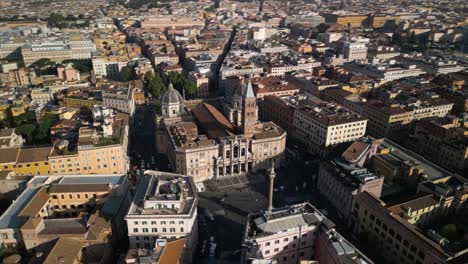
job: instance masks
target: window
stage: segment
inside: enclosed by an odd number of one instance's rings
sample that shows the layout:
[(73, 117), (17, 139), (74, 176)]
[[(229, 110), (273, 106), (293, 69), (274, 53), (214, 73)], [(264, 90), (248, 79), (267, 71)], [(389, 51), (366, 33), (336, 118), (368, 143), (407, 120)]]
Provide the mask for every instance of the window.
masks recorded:
[(134, 233), (138, 233), (138, 228), (134, 228), (133, 231)]
[(184, 228), (180, 228), (180, 232), (184, 232)]
[(134, 225), (138, 225), (139, 223), (140, 222), (136, 221), (135, 220)]
[(289, 238), (284, 238), (284, 242), (288, 242), (289, 240)]
[(151, 221), (151, 225), (156, 225), (156, 221)]
[(275, 244), (279, 244), (279, 240), (275, 240)]
[(264, 245), (269, 246), (270, 246), (270, 242), (268, 242)]
[(267, 249), (265, 252), (265, 255), (269, 255), (270, 253), (269, 249), (268, 251)]
[(275, 254), (277, 252), (279, 252), (279, 248), (275, 248), (274, 250)]
[(52, 199), (57, 199), (58, 198), (57, 195), (52, 195)]
[(305, 252), (300, 252), (299, 256), (302, 257), (305, 255)]

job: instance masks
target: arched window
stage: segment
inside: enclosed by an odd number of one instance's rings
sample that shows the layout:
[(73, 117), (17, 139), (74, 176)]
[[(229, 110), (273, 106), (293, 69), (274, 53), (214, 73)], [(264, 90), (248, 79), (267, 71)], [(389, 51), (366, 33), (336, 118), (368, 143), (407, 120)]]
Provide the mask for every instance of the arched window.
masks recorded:
[(239, 156), (239, 148), (240, 147), (236, 146), (234, 148), (234, 158), (238, 158)]
[(241, 156), (245, 156), (246, 155), (245, 150), (245, 148), (242, 148), (241, 151)]
[(226, 153), (226, 157), (227, 159), (231, 158), (231, 154), (230, 150), (227, 150)]

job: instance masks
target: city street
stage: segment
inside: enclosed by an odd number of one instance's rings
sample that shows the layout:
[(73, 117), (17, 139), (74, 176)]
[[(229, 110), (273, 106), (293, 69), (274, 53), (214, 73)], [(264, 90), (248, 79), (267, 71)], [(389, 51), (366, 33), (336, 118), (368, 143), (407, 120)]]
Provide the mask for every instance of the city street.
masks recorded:
[[(209, 241), (212, 236), (217, 245), (216, 256), (218, 263), (236, 263), (240, 257), (240, 247), (242, 243), (248, 213), (253, 211), (264, 210), (267, 208), (268, 200), (267, 194), (268, 182), (265, 171), (262, 173), (253, 175), (246, 177), (250, 179), (249, 183), (242, 185), (237, 184), (233, 187), (223, 186), (213, 190), (210, 187), (208, 191), (199, 194), (200, 201), (198, 206), (199, 218), (199, 245), (202, 245), (204, 240)], [(274, 207), (280, 207), (287, 204), (298, 203), (310, 200), (313, 196), (312, 185), (312, 175), (317, 173), (315, 165), (305, 165), (303, 161), (298, 160), (287, 163), (286, 167), (279, 168), (275, 180)], [(198, 255), (198, 263), (208, 263), (207, 249), (203, 256)], [(228, 178), (218, 181), (222, 184), (229, 182), (236, 183), (240, 180), (233, 178)], [(241, 179), (246, 179), (244, 175)]]
[(144, 105), (142, 106), (137, 106), (136, 111), (134, 115), (133, 124), (131, 124), (130, 139), (130, 149), (131, 163), (132, 169), (135, 165), (141, 170), (142, 160), (144, 165), (145, 169), (152, 169), (156, 168), (156, 164), (153, 164), (155, 157), (156, 159), (155, 130), (155, 116), (154, 111), (151, 106)]

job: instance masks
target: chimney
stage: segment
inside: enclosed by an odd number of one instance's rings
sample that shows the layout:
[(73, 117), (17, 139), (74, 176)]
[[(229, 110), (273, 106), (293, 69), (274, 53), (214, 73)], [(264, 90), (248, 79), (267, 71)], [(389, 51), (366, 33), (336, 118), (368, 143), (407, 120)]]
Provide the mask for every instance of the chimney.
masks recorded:
[(273, 208), (273, 202), (274, 184), (274, 179), (276, 176), (276, 174), (274, 168), (274, 161), (272, 161), (272, 164), (269, 175), (270, 182), (269, 191), (269, 202), (268, 211), (271, 212)]

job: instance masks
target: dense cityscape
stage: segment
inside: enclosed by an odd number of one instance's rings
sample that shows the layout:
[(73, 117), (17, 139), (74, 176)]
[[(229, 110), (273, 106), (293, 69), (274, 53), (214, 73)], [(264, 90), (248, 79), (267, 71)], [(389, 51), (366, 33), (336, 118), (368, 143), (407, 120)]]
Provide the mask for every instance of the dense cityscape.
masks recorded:
[(150, 0), (0, 0), (0, 262), (4, 264), (140, 264), (468, 264), (468, 6), (466, 0), (289, 0), (214, 0), (186, 1)]

